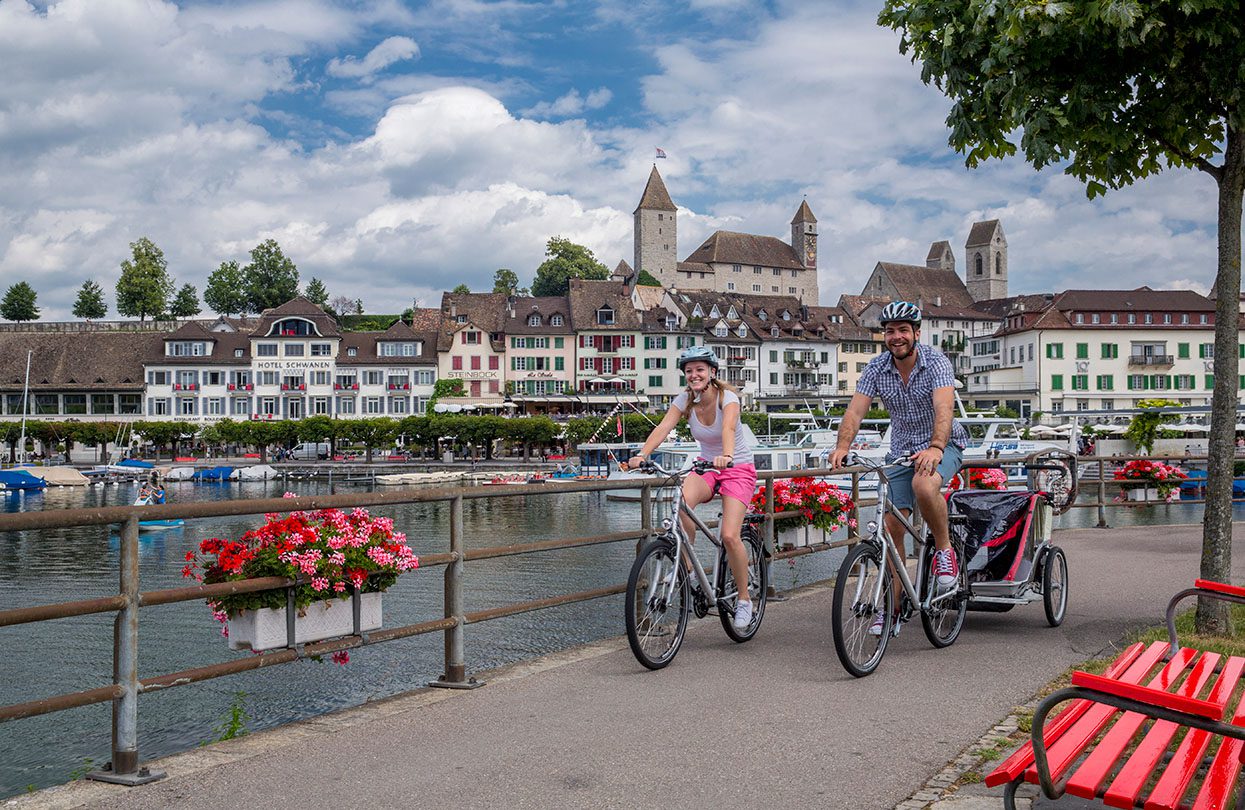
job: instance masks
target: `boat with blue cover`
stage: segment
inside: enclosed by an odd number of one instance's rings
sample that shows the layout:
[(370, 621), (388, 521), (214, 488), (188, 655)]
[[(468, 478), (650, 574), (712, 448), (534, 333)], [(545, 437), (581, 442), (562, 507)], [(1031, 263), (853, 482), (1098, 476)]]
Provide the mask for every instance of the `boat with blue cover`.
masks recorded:
[(46, 488), (47, 484), (43, 478), (32, 474), (28, 470), (16, 469), (0, 470), (0, 490), (9, 491), (42, 490)]

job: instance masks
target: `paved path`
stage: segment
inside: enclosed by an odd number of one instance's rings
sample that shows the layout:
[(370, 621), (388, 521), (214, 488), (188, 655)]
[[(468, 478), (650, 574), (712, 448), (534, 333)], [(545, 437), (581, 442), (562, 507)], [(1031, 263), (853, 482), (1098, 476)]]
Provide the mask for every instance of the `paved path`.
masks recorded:
[[(169, 758), (159, 763), (170, 778), (135, 790), (82, 782), (16, 802), (20, 805), (138, 808), (481, 807), (493, 808), (661, 806), (893, 808), (1065, 668), (1105, 652), (1130, 630), (1158, 623), (1169, 595), (1192, 582), (1199, 563), (1201, 526), (1061, 531), (1056, 539), (1068, 552), (1071, 581), (1068, 621), (1058, 629), (1047, 628), (1040, 603), (1003, 614), (971, 613), (959, 642), (944, 651), (933, 650), (918, 627), (906, 627), (873, 677), (859, 680), (846, 676), (836, 660), (829, 632), (830, 591), (822, 586), (770, 607), (760, 636), (745, 646), (728, 641), (714, 618), (694, 623), (678, 659), (666, 670), (652, 674), (638, 666), (620, 638), (491, 673), (487, 687), (467, 694), (427, 690)], [(996, 794), (940, 802), (941, 808), (1002, 806)], [(1235, 580), (1241, 581), (1245, 560), (1238, 552)]]

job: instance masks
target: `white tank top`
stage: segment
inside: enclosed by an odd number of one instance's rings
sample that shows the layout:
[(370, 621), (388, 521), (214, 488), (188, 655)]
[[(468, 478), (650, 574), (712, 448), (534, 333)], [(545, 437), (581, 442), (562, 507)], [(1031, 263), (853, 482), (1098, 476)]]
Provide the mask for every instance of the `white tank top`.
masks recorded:
[[(690, 407), (688, 394), (685, 390), (671, 404), (687, 416), (689, 427), (693, 437), (699, 443), (702, 457), (709, 460), (724, 453), (722, 436), (724, 415), (723, 410), (727, 404), (740, 404), (739, 398), (733, 391), (720, 391), (718, 407), (714, 409), (715, 420), (706, 426), (699, 421), (694, 410)], [(735, 441), (732, 460), (736, 465), (753, 464), (753, 452), (756, 442), (754, 434), (741, 418), (735, 428)]]

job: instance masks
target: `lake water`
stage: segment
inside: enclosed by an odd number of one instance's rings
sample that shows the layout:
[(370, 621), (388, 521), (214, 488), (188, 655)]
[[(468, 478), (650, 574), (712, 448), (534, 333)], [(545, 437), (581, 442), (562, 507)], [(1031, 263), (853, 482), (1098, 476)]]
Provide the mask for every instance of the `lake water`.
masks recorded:
[[(443, 635), (439, 633), (352, 650), (350, 664), (300, 662), (141, 696), (139, 704), (139, 752), (144, 760), (191, 748), (218, 737), (232, 705), (241, 699), (251, 732), (414, 689), (437, 677), (443, 666)], [(104, 526), (0, 534), (0, 609), (116, 594), (119, 539)], [(0, 629), (4, 663), (0, 673), (0, 705), (106, 685), (111, 679), (113, 613)], [(110, 758), (110, 703), (3, 724), (0, 736), (0, 797), (63, 782)], [(624, 583), (634, 554), (633, 543), (620, 543), (473, 562), (466, 567), (465, 596), (468, 611)], [(609, 501), (601, 493), (465, 501), (464, 518), (469, 548), (631, 530), (639, 524), (639, 504)], [(621, 595), (466, 627), (466, 662), (469, 673), (623, 633)], [(144, 608), (140, 614), (140, 678), (233, 659), (250, 653), (231, 652), (202, 602)], [(185, 554), (207, 537), (238, 537), (261, 517), (191, 520), (182, 528), (140, 537), (140, 580), (143, 591), (181, 586)], [(400, 626), (442, 616), (442, 567), (405, 574), (385, 596), (385, 626)], [(1, 495), (7, 512), (131, 504), (134, 484)], [(277, 496), (287, 489), (301, 495), (360, 492), (360, 488), (307, 480), (288, 484), (170, 485), (171, 498), (177, 502)], [(413, 504), (372, 511), (392, 517), (419, 555), (448, 550), (448, 509), (442, 504)], [(841, 551), (776, 562), (771, 572), (781, 590), (833, 576)], [(1201, 505), (1176, 504), (1137, 509), (1110, 509), (1112, 526), (1199, 522)], [(1095, 525), (1096, 510), (1078, 509), (1059, 519), (1058, 527)], [(1237, 519), (1245, 519), (1245, 506), (1237, 505)]]

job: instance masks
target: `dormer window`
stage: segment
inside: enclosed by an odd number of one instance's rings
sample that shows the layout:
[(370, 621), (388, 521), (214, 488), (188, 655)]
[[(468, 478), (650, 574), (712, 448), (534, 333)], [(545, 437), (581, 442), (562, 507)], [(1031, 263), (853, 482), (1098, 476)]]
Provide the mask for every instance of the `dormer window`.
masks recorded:
[(728, 326), (723, 322), (721, 322), (715, 327), (714, 332), (715, 336), (725, 338), (728, 334)]
[(204, 356), (208, 354), (206, 342), (200, 341), (166, 341), (166, 356), (182, 357), (199, 356)]
[(347, 356), (352, 357), (357, 356), (358, 351), (356, 347), (349, 347), (347, 350)]
[(735, 320), (739, 317), (735, 308), (731, 307), (728, 311), (727, 315), (728, 319)]
[(717, 318), (721, 316), (720, 310), (717, 305), (713, 305), (710, 311), (709, 315), (713, 318)]
[(763, 309), (757, 310), (757, 318), (762, 321), (767, 321), (768, 317), (767, 312)]
[(614, 325), (614, 310), (608, 306), (603, 306), (596, 311), (596, 323), (599, 325)]
[(677, 318), (673, 315), (665, 317), (665, 327), (668, 331), (673, 329), (677, 327)]
[(319, 331), (312, 322), (301, 318), (288, 318), (274, 323), (267, 335), (271, 336), (298, 337), (319, 336)]
[(556, 327), (561, 327), (564, 322), (563, 316), (559, 314), (553, 314), (550, 319), (550, 325)]
[(234, 351), (234, 358), (240, 358), (244, 357), (244, 350), (240, 348), (236, 348)]
[(747, 336), (747, 329), (745, 325), (741, 324), (737, 328), (736, 332), (738, 336), (742, 338)]
[(538, 314), (531, 314), (527, 320), (527, 325), (530, 327), (539, 327), (542, 322), (541, 316)]
[(455, 316), (455, 322), (459, 324), (463, 324), (467, 323), (468, 319), (465, 314), (460, 314)]
[(398, 342), (383, 341), (378, 344), (378, 355), (382, 357), (411, 357), (418, 356), (421, 352), (421, 346), (419, 341), (406, 341)]
[(703, 317), (704, 313), (700, 305), (696, 304), (693, 308), (692, 313), (691, 312), (692, 317)]
[(776, 325), (771, 328), (770, 332), (772, 337), (776, 338), (780, 336), (780, 328)]
[(783, 321), (791, 321), (791, 315), (789, 311), (783, 310), (781, 313), (781, 317)]

